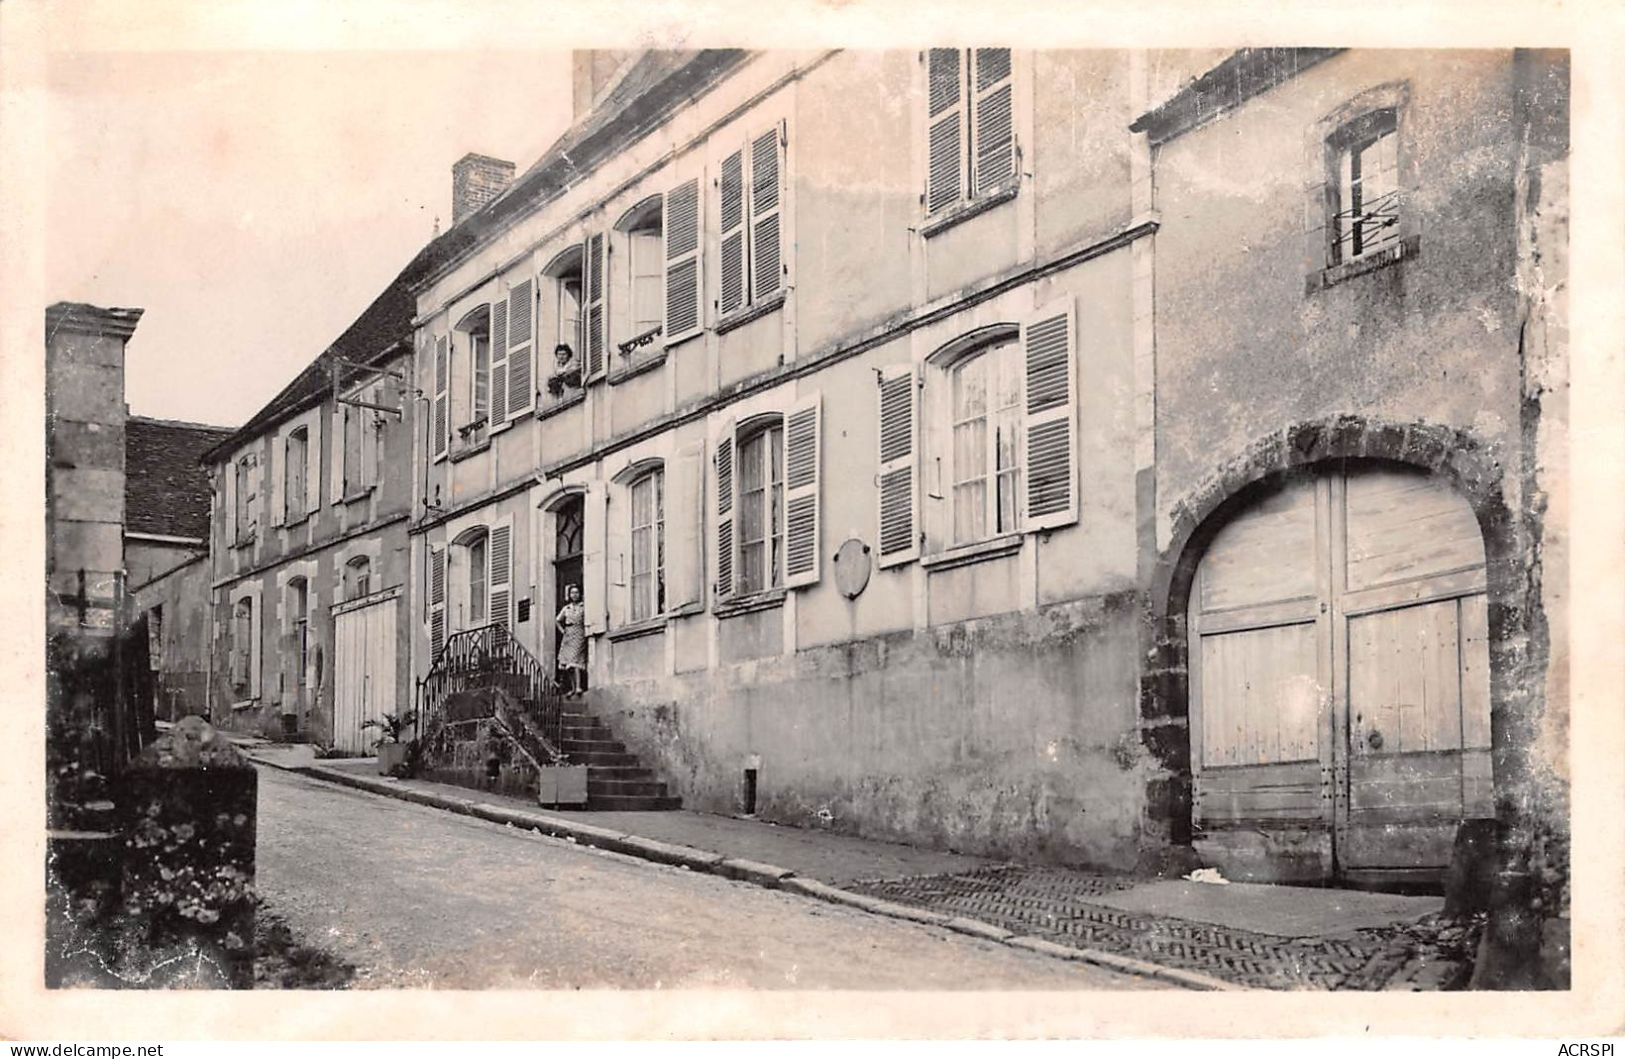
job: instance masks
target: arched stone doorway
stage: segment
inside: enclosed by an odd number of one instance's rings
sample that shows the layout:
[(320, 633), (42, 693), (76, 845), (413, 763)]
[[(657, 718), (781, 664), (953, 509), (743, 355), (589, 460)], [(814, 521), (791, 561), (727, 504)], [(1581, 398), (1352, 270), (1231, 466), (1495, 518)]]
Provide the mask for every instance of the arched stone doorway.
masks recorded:
[(1196, 565), (1187, 605), (1193, 840), (1198, 853), (1236, 878), (1387, 881), (1437, 878), (1448, 866), (1456, 830), (1463, 819), (1493, 816), (1485, 563), (1483, 540), (1471, 507), (1443, 481), (1415, 467), (1372, 461), (1332, 461), (1269, 482), (1219, 526)]
[[(1280, 879), (1386, 880), (1435, 876), (1461, 815), (1506, 817), (1508, 788), (1523, 772), (1526, 751), (1509, 737), (1506, 712), (1523, 708), (1516, 546), (1497, 461), (1468, 433), (1450, 428), (1339, 416), (1291, 426), (1257, 440), (1172, 507), (1170, 540), (1150, 568), (1141, 705), (1141, 739), (1163, 768), (1148, 781), (1145, 840), (1159, 861), (1182, 850), (1243, 875)], [(1279, 685), (1311, 696), (1314, 734), (1315, 807), (1301, 804), (1305, 777), (1284, 777), (1273, 793), (1248, 795), (1207, 782), (1203, 695), (1211, 680), (1225, 702), (1251, 703), (1247, 669), (1255, 653)], [(1430, 749), (1427, 735), (1414, 754), (1436, 753), (1439, 776), (1412, 767), (1410, 735), (1393, 736), (1394, 712), (1416, 687), (1441, 688), (1452, 621), (1457, 638), (1455, 696), (1465, 694), (1471, 714), (1459, 745)], [(1381, 576), (1367, 555), (1356, 556), (1356, 581), (1347, 581), (1350, 544), (1368, 551), (1373, 533), (1430, 546), (1443, 543), (1429, 529), (1382, 528), (1418, 496), (1427, 497), (1457, 543), (1429, 558), (1413, 547), (1405, 563)], [(1270, 536), (1290, 535), (1296, 518), (1298, 557), (1314, 571), (1315, 589), (1268, 584), (1289, 553)], [(1275, 750), (1212, 748), (1217, 764), (1246, 767), (1246, 756), (1280, 755), (1282, 732), (1275, 729)], [(1265, 825), (1271, 800), (1277, 816), (1297, 797), (1297, 812), (1325, 823), (1293, 829)], [(1309, 631), (1291, 632), (1292, 619), (1307, 601), (1315, 612)], [(1237, 633), (1212, 645), (1219, 673), (1204, 672), (1205, 640)], [(1214, 842), (1217, 819), (1228, 813), (1232, 842)], [(1410, 649), (1409, 660), (1373, 666), (1370, 658)], [(1421, 652), (1415, 643), (1430, 622), (1436, 648)], [(1413, 684), (1383, 683), (1381, 674), (1404, 671)], [(1221, 583), (1209, 598), (1203, 584), (1216, 570)], [(1339, 561), (1346, 581), (1334, 587), (1330, 569)], [(1463, 552), (1475, 526), (1481, 551)], [(1369, 768), (1388, 766), (1388, 788)], [(1455, 796), (1428, 801), (1453, 781)], [(1295, 762), (1312, 759), (1299, 745)], [(1351, 495), (1356, 529), (1349, 536)]]

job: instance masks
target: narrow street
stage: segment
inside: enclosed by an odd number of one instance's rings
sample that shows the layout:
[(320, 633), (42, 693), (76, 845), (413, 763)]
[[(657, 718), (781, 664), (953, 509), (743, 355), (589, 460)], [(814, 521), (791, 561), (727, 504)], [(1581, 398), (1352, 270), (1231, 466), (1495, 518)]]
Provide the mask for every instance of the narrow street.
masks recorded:
[(263, 899), (303, 941), (357, 965), (356, 986), (371, 988), (506, 988), (1025, 989), (1030, 990), (1167, 988), (1158, 983), (1084, 964), (1024, 953), (998, 944), (636, 859), (261, 768), (258, 832), (258, 884)]

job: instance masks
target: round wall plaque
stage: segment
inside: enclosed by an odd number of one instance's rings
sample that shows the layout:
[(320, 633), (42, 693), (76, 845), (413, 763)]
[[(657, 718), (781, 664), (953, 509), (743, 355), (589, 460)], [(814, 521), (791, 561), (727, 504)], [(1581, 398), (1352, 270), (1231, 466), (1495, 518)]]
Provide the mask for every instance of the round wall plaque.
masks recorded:
[(856, 598), (867, 586), (871, 572), (870, 547), (857, 538), (850, 538), (841, 544), (834, 558), (836, 585), (846, 598)]

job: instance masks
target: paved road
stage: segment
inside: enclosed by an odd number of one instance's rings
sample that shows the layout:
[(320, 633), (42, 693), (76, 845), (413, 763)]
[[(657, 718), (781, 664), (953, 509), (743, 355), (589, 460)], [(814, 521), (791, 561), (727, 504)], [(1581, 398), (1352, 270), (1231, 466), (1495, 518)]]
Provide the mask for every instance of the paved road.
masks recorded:
[(799, 896), (651, 863), (264, 768), (260, 770), (258, 873), (261, 894), (303, 941), (332, 951), (359, 966), (358, 987), (545, 988), (1027, 989), (1032, 990), (1158, 988), (1152, 981), (1027, 953), (935, 928), (891, 920)]

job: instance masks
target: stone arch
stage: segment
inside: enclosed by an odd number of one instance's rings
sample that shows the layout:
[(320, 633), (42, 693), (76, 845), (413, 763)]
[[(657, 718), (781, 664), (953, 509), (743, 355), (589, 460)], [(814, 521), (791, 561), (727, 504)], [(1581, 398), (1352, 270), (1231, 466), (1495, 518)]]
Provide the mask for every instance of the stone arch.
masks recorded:
[(1191, 762), (1186, 609), (1194, 572), (1209, 542), (1230, 517), (1286, 478), (1341, 460), (1378, 460), (1420, 468), (1448, 483), (1472, 508), (1484, 540), (1489, 603), (1492, 732), (1498, 816), (1506, 761), (1508, 706), (1520, 691), (1523, 607), (1513, 520), (1503, 493), (1503, 468), (1491, 449), (1468, 431), (1422, 422), (1394, 422), (1353, 414), (1297, 423), (1259, 438), (1219, 467), (1173, 506), (1170, 541), (1156, 556), (1147, 588), (1139, 712), (1142, 743), (1160, 767), (1147, 782), (1146, 847), (1187, 847), (1191, 841)]

